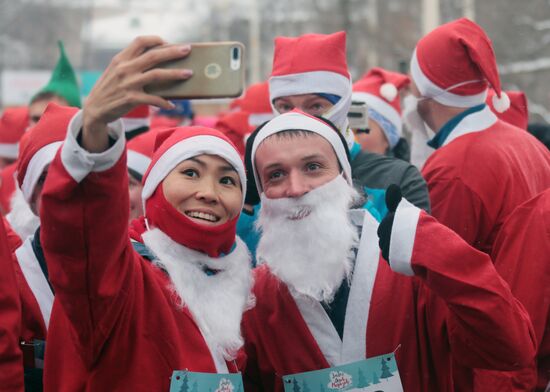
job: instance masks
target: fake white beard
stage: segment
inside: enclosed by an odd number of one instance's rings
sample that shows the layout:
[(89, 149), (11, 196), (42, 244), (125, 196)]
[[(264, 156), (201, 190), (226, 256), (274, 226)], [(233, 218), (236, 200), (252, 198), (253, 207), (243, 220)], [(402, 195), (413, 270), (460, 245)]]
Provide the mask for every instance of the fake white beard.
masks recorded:
[(417, 133), (429, 140), (435, 136), (435, 132), (426, 124), (419, 114), (417, 109), (418, 105), (418, 98), (410, 94), (404, 98), (403, 121), (408, 130), (413, 134)]
[(411, 95), (407, 95), (404, 100), (403, 119), (404, 124), (411, 134), (411, 163), (420, 169), (421, 169), (428, 158), (435, 150), (426, 143), (436, 135), (425, 123), (420, 116), (417, 110), (417, 98)]
[(353, 248), (358, 245), (358, 233), (348, 216), (349, 207), (358, 195), (354, 188), (349, 185), (340, 174), (334, 179), (298, 198), (269, 199), (262, 193), (261, 198), (261, 207), (257, 225), (262, 234), (257, 249), (257, 258), (259, 263), (266, 263), (274, 274), (292, 290), (300, 294), (322, 301), (331, 302), (334, 296), (344, 279), (349, 279), (353, 266), (352, 260), (354, 256)]
[[(176, 305), (181, 307), (187, 306), (211, 350), (215, 350), (227, 360), (235, 359), (237, 352), (244, 344), (240, 327), (243, 312), (253, 307), (255, 300), (251, 290), (253, 282), (251, 268), (251, 257), (245, 244), (237, 237), (237, 244), (235, 249), (228, 255), (214, 259), (203, 253), (195, 251), (175, 242), (159, 229), (152, 229), (142, 235), (144, 243), (159, 259), (154, 263), (166, 269), (172, 282), (173, 289), (178, 296)], [(220, 271), (214, 275), (208, 276), (204, 271), (204, 267)]]
[(36, 231), (40, 225), (39, 217), (34, 214), (26, 201), (22, 192), (17, 185), (15, 191), (10, 201), (11, 207), (11, 211), (5, 216), (12, 228), (19, 236), (23, 240), (35, 234)]

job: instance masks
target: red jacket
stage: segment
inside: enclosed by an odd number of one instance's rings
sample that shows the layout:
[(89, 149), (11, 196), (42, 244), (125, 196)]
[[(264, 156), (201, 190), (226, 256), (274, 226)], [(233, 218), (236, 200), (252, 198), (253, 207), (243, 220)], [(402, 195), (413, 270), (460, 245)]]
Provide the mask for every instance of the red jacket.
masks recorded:
[(22, 392), (24, 389), (22, 360), (22, 354), (19, 343), (21, 316), (21, 307), (17, 283), (13, 267), (15, 263), (7, 241), (6, 232), (3, 222), (0, 222), (0, 229), (0, 307), (1, 311), (0, 334), (0, 384), (2, 391), (11, 392)]
[[(169, 391), (171, 371), (186, 369), (193, 371), (216, 373), (215, 364), (206, 342), (188, 310), (179, 308), (168, 278), (164, 272), (137, 254), (131, 245), (128, 234), (128, 214), (129, 208), (126, 157), (123, 140), (119, 139), (111, 149), (103, 155), (114, 154), (109, 167), (99, 171), (93, 171), (70, 159), (61, 158), (65, 153), (72, 154), (78, 147), (73, 138), (73, 146), (67, 141), (50, 166), (42, 196), (41, 237), (50, 277), (56, 296), (50, 323), (46, 354), (44, 379), (45, 391), (71, 391), (82, 380), (86, 380), (86, 391)], [(82, 178), (75, 179), (75, 168), (78, 164), (77, 173), (88, 170)], [(226, 364), (231, 372), (237, 371), (235, 362)]]
[(281, 376), (329, 367), (396, 351), (396, 357), (400, 375), (405, 391), (454, 391), (451, 358), (467, 366), (500, 369), (515, 369), (526, 366), (533, 360), (535, 351), (534, 334), (527, 314), (495, 270), (489, 256), (470, 247), (457, 235), (413, 206), (414, 214), (397, 212), (393, 227), (410, 227), (406, 235), (392, 235), (391, 247), (411, 248), (410, 259), (389, 256), (393, 267), (379, 256), (376, 234), (377, 223), (366, 213), (346, 311), (343, 342), (319, 302), (293, 296), (285, 284), (278, 280), (264, 264), (255, 271), (256, 307), (245, 313), (243, 321), (247, 359), (245, 382), (250, 390), (283, 391)]
[[(481, 111), (466, 116), (453, 130), (442, 147), (433, 153), (426, 163), (422, 171), (428, 185), (433, 216), (460, 235), (467, 243), (484, 252), (491, 254), (496, 237), (505, 220), (516, 207), (550, 187), (550, 154), (546, 147), (525, 131), (500, 120), (487, 107)], [(457, 380), (463, 384), (456, 386), (461, 390), (472, 390), (472, 371), (456, 364)], [(482, 390), (489, 392), (491, 388)]]
[(550, 225), (550, 188), (536, 197), (519, 206), (508, 218), (503, 225), (495, 241), (492, 256), (497, 270), (510, 286), (512, 292), (528, 311), (532, 321), (536, 335), (539, 348), (537, 354), (538, 375), (528, 370), (517, 373), (499, 373), (476, 370), (475, 375), (475, 390), (479, 391), (496, 390), (511, 390), (513, 386), (518, 390), (531, 390), (536, 385), (536, 391), (545, 391), (550, 382)]
[(433, 217), (456, 232), (469, 244), (480, 250), (490, 254), (497, 234), (504, 221), (516, 207), (550, 187), (550, 152), (537, 140), (526, 132), (500, 120), (487, 107), (483, 110), (466, 116), (455, 128), (447, 139), (444, 146), (435, 151), (426, 163), (422, 171), (428, 185)]

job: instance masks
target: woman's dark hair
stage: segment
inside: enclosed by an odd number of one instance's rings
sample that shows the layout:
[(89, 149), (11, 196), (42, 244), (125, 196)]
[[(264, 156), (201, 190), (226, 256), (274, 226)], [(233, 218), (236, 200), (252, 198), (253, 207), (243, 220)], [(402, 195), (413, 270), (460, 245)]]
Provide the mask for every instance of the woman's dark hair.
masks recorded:
[[(255, 181), (253, 169), (253, 163), (251, 157), (253, 144), (256, 137), (259, 132), (268, 122), (265, 122), (253, 131), (247, 139), (245, 149), (245, 157), (244, 157), (247, 180), (247, 192), (245, 198), (245, 204), (256, 205), (261, 201)], [(340, 139), (344, 147), (348, 161), (351, 161), (350, 153), (345, 139), (338, 129), (331, 121), (319, 116), (314, 116), (333, 129)], [(291, 137), (301, 135), (312, 133), (311, 131), (298, 129), (291, 129), (279, 133), (285, 134)]]

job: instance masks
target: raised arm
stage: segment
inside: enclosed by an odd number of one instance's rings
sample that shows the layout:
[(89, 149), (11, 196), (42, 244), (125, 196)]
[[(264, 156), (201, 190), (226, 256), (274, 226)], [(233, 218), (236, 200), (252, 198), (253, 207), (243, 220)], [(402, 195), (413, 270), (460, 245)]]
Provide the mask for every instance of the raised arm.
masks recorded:
[(129, 207), (124, 132), (119, 118), (136, 105), (150, 104), (168, 108), (172, 106), (169, 101), (143, 93), (143, 86), (155, 80), (182, 79), (189, 76), (180, 70), (161, 70), (152, 68), (158, 63), (185, 56), (188, 51), (176, 46), (166, 46), (153, 50), (148, 49), (165, 44), (159, 37), (141, 37), (114, 58), (92, 91), (83, 109), (70, 122), (65, 142), (52, 163), (43, 189), (41, 215), (41, 236), (51, 281), (57, 297), (76, 331), (85, 360), (91, 361), (95, 358), (135, 287), (137, 264), (128, 239), (128, 221)]
[[(536, 344), (532, 325), (525, 310), (512, 294), (508, 286), (498, 274), (489, 256), (472, 248), (457, 234), (406, 201), (402, 199), (393, 217), (390, 213), (380, 226), (387, 227), (388, 220), (393, 220), (389, 250), (381, 240), (383, 252), (389, 261), (391, 268), (398, 273), (419, 278), (430, 290), (429, 295), (434, 295), (445, 303), (446, 307), (436, 307), (436, 311), (444, 312), (447, 324), (448, 342), (438, 341), (433, 344), (449, 344), (454, 358), (464, 366), (492, 369), (509, 370), (530, 366), (535, 354)], [(430, 314), (429, 321), (433, 321), (440, 315)]]

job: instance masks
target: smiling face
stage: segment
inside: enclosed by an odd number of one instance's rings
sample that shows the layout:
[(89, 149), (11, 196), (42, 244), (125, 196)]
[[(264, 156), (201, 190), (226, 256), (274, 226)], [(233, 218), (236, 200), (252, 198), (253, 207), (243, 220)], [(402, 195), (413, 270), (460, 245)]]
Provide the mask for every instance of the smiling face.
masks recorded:
[(282, 114), (291, 111), (296, 108), (311, 115), (317, 116), (321, 116), (327, 112), (333, 105), (330, 101), (315, 94), (303, 94), (277, 98), (274, 101), (274, 106), (278, 113)]
[(276, 134), (264, 140), (257, 149), (255, 156), (255, 163), (258, 176), (262, 185), (263, 191), (268, 198), (273, 199), (286, 197), (291, 198), (299, 197), (335, 178), (340, 172), (340, 166), (336, 155), (330, 143), (319, 135), (312, 133), (300, 133), (295, 135), (289, 134)]
[(240, 213), (243, 197), (239, 176), (233, 167), (224, 159), (214, 155), (199, 155), (179, 163), (166, 177), (162, 183), (164, 196), (169, 203), (180, 212), (196, 223), (211, 226), (221, 225), (234, 218)]

